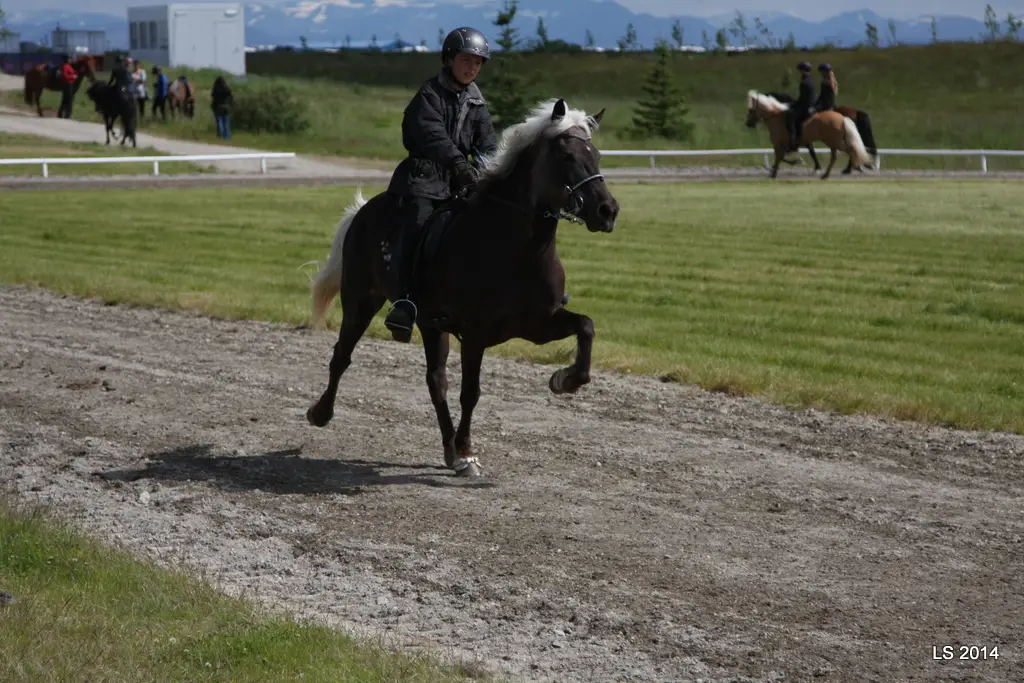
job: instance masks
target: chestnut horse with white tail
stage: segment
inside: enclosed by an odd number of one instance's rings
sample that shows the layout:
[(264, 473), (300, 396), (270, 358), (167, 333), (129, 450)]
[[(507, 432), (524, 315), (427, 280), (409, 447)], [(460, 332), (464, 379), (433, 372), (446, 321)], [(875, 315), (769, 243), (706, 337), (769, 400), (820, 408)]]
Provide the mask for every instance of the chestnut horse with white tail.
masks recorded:
[[(799, 142), (800, 147), (820, 140), (829, 147), (831, 152), (830, 163), (821, 179), (827, 179), (836, 163), (839, 150), (847, 153), (854, 166), (871, 166), (872, 160), (853, 121), (834, 111), (817, 112), (805, 121)], [(769, 130), (775, 156), (771, 177), (775, 178), (788, 148), (789, 138), (786, 120), (790, 106), (768, 95), (752, 90), (748, 92), (748, 109), (747, 126), (754, 129), (758, 121), (764, 121)]]

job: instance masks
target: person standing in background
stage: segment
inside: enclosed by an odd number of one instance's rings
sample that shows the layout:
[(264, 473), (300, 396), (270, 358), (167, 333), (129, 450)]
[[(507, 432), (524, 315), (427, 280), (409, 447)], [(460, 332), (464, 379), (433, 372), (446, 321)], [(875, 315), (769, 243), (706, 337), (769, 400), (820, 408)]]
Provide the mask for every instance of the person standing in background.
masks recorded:
[(231, 90), (224, 78), (219, 76), (215, 81), (211, 93), (211, 105), (216, 123), (218, 136), (226, 141), (230, 139), (231, 134), (230, 125), (230, 108), (233, 103), (233, 95)]
[(167, 77), (159, 66), (154, 65), (152, 71), (155, 77), (154, 88), (154, 98), (151, 113), (155, 120), (157, 111), (159, 111), (163, 121), (167, 121), (166, 107), (169, 85)]

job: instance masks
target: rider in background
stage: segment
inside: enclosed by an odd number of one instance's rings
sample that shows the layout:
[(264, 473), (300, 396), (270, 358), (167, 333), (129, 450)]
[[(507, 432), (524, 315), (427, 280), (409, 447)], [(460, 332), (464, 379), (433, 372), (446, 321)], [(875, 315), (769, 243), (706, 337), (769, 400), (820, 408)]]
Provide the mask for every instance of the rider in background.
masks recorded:
[(403, 143), (409, 154), (394, 171), (387, 191), (399, 198), (403, 216), (390, 266), (402, 297), (396, 301), (386, 317), (385, 324), (396, 341), (409, 342), (417, 314), (417, 307), (413, 300), (414, 292), (413, 256), (424, 223), (442, 202), (471, 190), (476, 182), (476, 173), (467, 158), (472, 154), (474, 162), (479, 163), (478, 154), (488, 154), (497, 150), (497, 141), (491, 116), (475, 79), (490, 56), (488, 40), (479, 30), (462, 26), (450, 32), (443, 42), (441, 53), (442, 66), (439, 73), (422, 86), (405, 109), (402, 125)]
[(815, 93), (815, 85), (811, 74), (812, 70), (811, 64), (807, 62), (801, 62), (797, 68), (801, 75), (801, 81), (799, 85), (799, 94), (796, 101), (791, 105), (788, 113), (787, 120), (790, 136), (790, 146), (788, 151), (794, 152), (798, 150), (804, 121), (814, 113)]
[(819, 96), (814, 108), (817, 112), (834, 110), (836, 103), (836, 96), (838, 92), (838, 84), (834, 73), (830, 64), (824, 63), (819, 65), (818, 70), (822, 77)]
[(78, 75), (75, 69), (70, 62), (70, 56), (64, 53), (59, 73), (59, 77), (61, 82), (61, 101), (58, 110), (58, 118), (72, 118), (72, 106), (75, 90), (75, 84), (78, 79)]
[(125, 58), (119, 54), (116, 60), (108, 81), (108, 85), (114, 86), (120, 93), (130, 88), (132, 84), (132, 79), (125, 65)]

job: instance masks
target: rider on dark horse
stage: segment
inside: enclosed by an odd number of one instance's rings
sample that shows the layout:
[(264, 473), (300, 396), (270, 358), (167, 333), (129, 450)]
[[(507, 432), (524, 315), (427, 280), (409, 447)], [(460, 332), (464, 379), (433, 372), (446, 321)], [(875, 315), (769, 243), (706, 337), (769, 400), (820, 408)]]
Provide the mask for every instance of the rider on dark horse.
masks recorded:
[(815, 104), (815, 110), (819, 112), (824, 111), (830, 111), (835, 109), (838, 86), (836, 78), (830, 64), (824, 63), (819, 65), (818, 70), (821, 75), (821, 84), (819, 97)]
[(422, 228), (435, 209), (454, 196), (462, 196), (475, 186), (477, 175), (467, 158), (472, 155), (474, 164), (479, 164), (479, 155), (493, 153), (497, 148), (497, 141), (491, 117), (475, 79), (490, 55), (488, 42), (482, 33), (470, 27), (461, 27), (450, 32), (443, 42), (441, 53), (442, 67), (438, 74), (424, 84), (405, 109), (402, 127), (403, 143), (410, 155), (395, 169), (387, 192), (400, 198), (403, 218), (390, 266), (402, 297), (396, 301), (386, 317), (385, 324), (396, 341), (409, 342), (416, 319), (414, 256)]
[(797, 68), (801, 75), (798, 98), (790, 107), (787, 113), (787, 124), (790, 136), (790, 143), (788, 151), (793, 152), (799, 150), (799, 142), (804, 122), (814, 113), (815, 97), (815, 85), (812, 76), (812, 65), (807, 62), (801, 62)]

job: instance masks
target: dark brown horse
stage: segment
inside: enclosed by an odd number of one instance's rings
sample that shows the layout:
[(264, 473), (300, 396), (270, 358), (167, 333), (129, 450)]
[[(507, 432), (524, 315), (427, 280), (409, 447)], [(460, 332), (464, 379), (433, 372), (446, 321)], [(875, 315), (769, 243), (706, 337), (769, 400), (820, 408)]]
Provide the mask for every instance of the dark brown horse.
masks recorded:
[[(871, 118), (866, 111), (846, 106), (836, 106), (834, 110), (854, 122), (868, 153), (877, 160), (877, 145), (873, 133)], [(793, 97), (785, 93), (766, 93), (769, 95), (786, 104), (791, 104), (795, 101)], [(812, 143), (808, 144), (807, 148), (815, 167), (815, 171), (822, 170)], [(842, 174), (850, 174), (854, 168), (852, 158)], [(799, 162), (784, 159), (785, 163), (792, 165)], [(863, 166), (857, 166), (856, 170), (863, 173)], [(877, 162), (867, 167), (877, 166)]]
[[(468, 200), (455, 200), (450, 222), (427, 226), (428, 235), (439, 235), (435, 247), (428, 238), (418, 271), (418, 322), (426, 356), (426, 383), (437, 415), (446, 465), (460, 476), (477, 476), (482, 472), (471, 446), (470, 422), (480, 394), (480, 371), (485, 349), (519, 337), (539, 345), (573, 336), (578, 340), (575, 364), (555, 371), (548, 384), (553, 393), (572, 393), (590, 381), (593, 320), (564, 308), (564, 271), (556, 250), (556, 230), (561, 217), (586, 225), (590, 232), (612, 232), (620, 209), (599, 171), (599, 155), (590, 138), (605, 110), (592, 117), (579, 110), (569, 110), (562, 99), (541, 104), (526, 121), (505, 131), (495, 156), (487, 158), (478, 188)], [(390, 280), (383, 251), (399, 221), (399, 199), (384, 192), (366, 202), (358, 192), (355, 204), (348, 208), (339, 224), (326, 266), (315, 276), (312, 291), (314, 325), (320, 324), (335, 295), (341, 294), (342, 322), (330, 363), (327, 389), (307, 413), (308, 422), (322, 428), (332, 419), (339, 379), (350, 364), (352, 351), (387, 298), (393, 301), (401, 297)], [(450, 333), (460, 338), (462, 363), (461, 420), (456, 431), (448, 408), (446, 367)]]
[[(30, 106), (34, 104), (40, 117), (44, 116), (41, 104), (41, 98), (44, 90), (62, 92), (64, 87), (59, 68), (55, 70), (48, 64), (39, 64), (26, 71), (24, 78), (24, 103)], [(95, 82), (95, 59), (90, 56), (80, 56), (71, 61), (77, 75), (74, 85), (74, 92), (76, 95), (84, 77)]]

